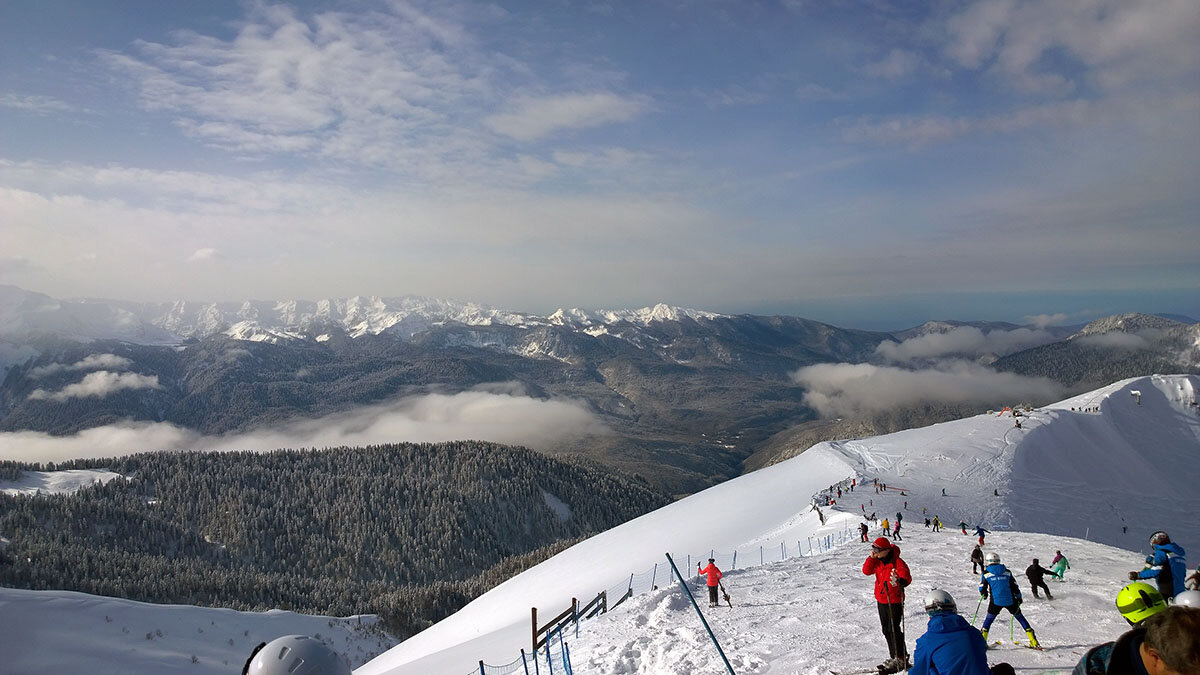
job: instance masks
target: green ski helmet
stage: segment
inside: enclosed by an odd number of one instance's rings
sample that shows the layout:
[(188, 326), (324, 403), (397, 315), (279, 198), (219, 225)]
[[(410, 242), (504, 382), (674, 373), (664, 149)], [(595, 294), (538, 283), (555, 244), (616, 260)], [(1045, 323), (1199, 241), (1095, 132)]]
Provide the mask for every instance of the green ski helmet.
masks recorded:
[(1118, 594), (1116, 600), (1116, 606), (1124, 618), (1132, 625), (1136, 626), (1146, 619), (1165, 609), (1167, 605), (1161, 594), (1154, 588), (1148, 584), (1141, 582), (1136, 582), (1126, 585)]

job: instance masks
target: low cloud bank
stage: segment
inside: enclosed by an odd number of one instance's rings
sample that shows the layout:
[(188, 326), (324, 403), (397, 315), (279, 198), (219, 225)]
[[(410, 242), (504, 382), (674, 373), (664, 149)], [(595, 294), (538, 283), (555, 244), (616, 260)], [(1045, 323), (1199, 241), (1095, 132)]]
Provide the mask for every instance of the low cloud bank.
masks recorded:
[(943, 333), (933, 333), (908, 339), (900, 343), (884, 342), (877, 346), (876, 353), (890, 362), (907, 363), (924, 359), (937, 359), (953, 356), (976, 358), (991, 354), (1002, 356), (1056, 341), (1055, 337), (1047, 331), (1022, 328), (1007, 331), (995, 330), (985, 333), (980, 329), (972, 326), (960, 326)]
[(1076, 338), (1078, 344), (1086, 346), (1104, 349), (1121, 349), (1132, 350), (1149, 348), (1151, 344), (1150, 338), (1157, 337), (1162, 331), (1146, 331), (1139, 333), (1113, 332), (1083, 336)]
[(54, 363), (43, 366), (36, 367), (30, 370), (29, 376), (35, 379), (62, 372), (90, 370), (122, 370), (129, 367), (132, 363), (129, 359), (112, 354), (107, 353), (90, 355), (72, 364), (66, 364)]
[(94, 397), (103, 397), (118, 391), (137, 389), (162, 389), (157, 376), (147, 376), (134, 373), (115, 373), (107, 371), (88, 373), (79, 383), (68, 385), (56, 392), (49, 392), (43, 389), (35, 389), (28, 397), (34, 400), (52, 400), (61, 402), (71, 398)]
[(352, 446), (401, 442), (434, 442), (475, 439), (547, 449), (558, 442), (591, 434), (606, 433), (608, 429), (594, 414), (574, 401), (536, 399), (512, 393), (513, 389), (492, 389), (448, 395), (434, 394), (408, 398), (315, 419), (297, 419), (272, 429), (220, 436), (204, 436), (169, 423), (124, 423), (89, 429), (72, 436), (58, 437), (38, 432), (0, 433), (0, 458), (31, 462), (59, 461), (78, 458), (109, 457), (156, 450), (265, 451), (281, 448)]
[(802, 368), (793, 374), (794, 380), (807, 389), (804, 402), (825, 417), (849, 417), (860, 414), (881, 412), (897, 407), (925, 402), (932, 403), (974, 403), (987, 404), (1016, 403), (1060, 398), (1064, 392), (1061, 386), (1046, 378), (1035, 378), (1000, 372), (964, 360), (941, 364), (937, 369), (909, 370), (896, 367), (864, 364), (824, 364)]

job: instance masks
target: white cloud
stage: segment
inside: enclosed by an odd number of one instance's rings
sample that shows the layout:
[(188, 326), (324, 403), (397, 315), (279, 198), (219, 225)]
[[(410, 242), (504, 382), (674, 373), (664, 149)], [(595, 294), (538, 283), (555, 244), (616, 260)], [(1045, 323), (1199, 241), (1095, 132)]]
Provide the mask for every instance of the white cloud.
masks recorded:
[(942, 333), (931, 333), (906, 340), (900, 343), (884, 342), (877, 346), (876, 353), (889, 361), (898, 362), (909, 362), (925, 359), (940, 359), (948, 356), (977, 357), (988, 355), (1002, 356), (1033, 347), (1056, 341), (1054, 336), (1045, 331), (1022, 328), (1009, 331), (995, 330), (984, 333), (981, 329), (971, 326), (959, 326)]
[(1178, 81), (1182, 77), (1194, 77), (1200, 64), (1200, 56), (1194, 48), (1196, 34), (1200, 29), (1200, 4), (1190, 0), (1161, 0), (1132, 2), (1125, 0), (1088, 0), (1081, 2), (1061, 2), (1057, 0), (980, 0), (947, 18), (945, 53), (958, 67), (970, 69), (988, 68), (998, 73), (1016, 88), (1028, 91), (1052, 92), (1075, 88), (1074, 80), (1080, 77), (1105, 90)]
[(66, 386), (58, 392), (51, 392), (41, 389), (34, 390), (28, 397), (33, 400), (52, 400), (61, 402), (71, 398), (96, 397), (104, 397), (116, 391), (142, 389), (162, 389), (157, 376), (147, 376), (135, 373), (115, 373), (107, 371), (88, 373), (80, 382)]
[(1083, 336), (1076, 338), (1076, 342), (1081, 345), (1105, 349), (1119, 349), (1132, 350), (1148, 348), (1151, 343), (1143, 334), (1126, 333), (1115, 331), (1110, 333)]
[(521, 98), (513, 102), (507, 112), (488, 117), (485, 121), (487, 126), (498, 133), (523, 141), (539, 139), (561, 130), (582, 129), (632, 120), (648, 109), (648, 102), (640, 97), (621, 96), (610, 92), (563, 94)]
[(847, 417), (867, 413), (882, 412), (896, 407), (928, 402), (932, 403), (996, 405), (1050, 400), (1062, 395), (1062, 387), (1049, 379), (1026, 377), (1010, 373), (1002, 373), (964, 361), (943, 364), (938, 369), (912, 370), (863, 364), (824, 364), (803, 368), (793, 374), (794, 380), (806, 388), (804, 402), (825, 417)]
[(535, 399), (515, 393), (517, 388), (500, 388), (447, 395), (436, 394), (402, 399), (393, 402), (314, 419), (295, 420), (271, 429), (224, 436), (205, 436), (167, 423), (125, 423), (89, 429), (71, 436), (60, 437), (34, 432), (0, 433), (0, 456), (19, 461), (59, 461), (72, 458), (116, 456), (154, 450), (242, 450), (267, 451), (279, 448), (355, 446), (399, 442), (433, 442), (474, 439), (548, 449), (563, 440), (608, 432), (602, 423), (582, 405), (572, 401)]
[(998, 114), (977, 117), (967, 116), (920, 115), (887, 117), (865, 116), (854, 118), (842, 118), (836, 121), (843, 139), (852, 142), (925, 144), (949, 140), (975, 133), (994, 133), (1009, 134), (1032, 129), (1074, 127), (1089, 123), (1104, 121), (1108, 112), (1098, 110), (1096, 104), (1088, 100), (1078, 99), (1029, 106)]
[(193, 252), (188, 258), (188, 262), (202, 262), (214, 260), (220, 256), (218, 250), (214, 248), (201, 248)]
[(73, 110), (72, 106), (58, 99), (48, 96), (34, 95), (2, 94), (0, 98), (0, 108), (9, 108), (42, 115), (46, 115), (57, 112), (64, 112)]
[(53, 363), (31, 369), (28, 375), (32, 378), (38, 378), (61, 372), (104, 369), (109, 370), (121, 370), (129, 367), (132, 363), (129, 359), (109, 353), (93, 354), (71, 364)]
[(1040, 329), (1062, 324), (1070, 318), (1066, 313), (1056, 313), (1052, 314), (1028, 315), (1024, 317), (1025, 321)]
[(921, 63), (920, 57), (915, 52), (894, 48), (883, 59), (868, 64), (862, 68), (863, 73), (871, 77), (887, 79), (900, 79), (914, 74)]

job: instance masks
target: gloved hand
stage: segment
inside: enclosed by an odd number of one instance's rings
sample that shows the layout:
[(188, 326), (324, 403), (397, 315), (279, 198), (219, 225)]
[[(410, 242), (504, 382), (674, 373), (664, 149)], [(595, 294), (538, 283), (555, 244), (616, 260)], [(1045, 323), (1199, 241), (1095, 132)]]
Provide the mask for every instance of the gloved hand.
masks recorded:
[(1136, 581), (1138, 578), (1138, 573), (1133, 571), (1132, 571), (1128, 573), (1128, 578), (1132, 581)]

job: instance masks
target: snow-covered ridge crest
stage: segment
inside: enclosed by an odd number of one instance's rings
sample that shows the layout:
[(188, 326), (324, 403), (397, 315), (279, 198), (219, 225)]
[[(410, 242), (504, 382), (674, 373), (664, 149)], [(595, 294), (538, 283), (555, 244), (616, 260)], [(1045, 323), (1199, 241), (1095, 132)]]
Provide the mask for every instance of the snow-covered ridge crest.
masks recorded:
[(568, 310), (558, 309), (547, 318), (549, 322), (556, 325), (581, 326), (605, 325), (623, 322), (646, 326), (656, 322), (679, 321), (686, 318), (698, 321), (726, 318), (728, 315), (658, 303), (652, 307), (645, 307), (638, 309), (587, 311), (576, 307)]
[(1107, 317), (1094, 321), (1086, 325), (1077, 335), (1098, 335), (1116, 331), (1132, 333), (1147, 330), (1162, 330), (1181, 327), (1187, 325), (1177, 321), (1159, 316), (1137, 313), (1127, 313)]

